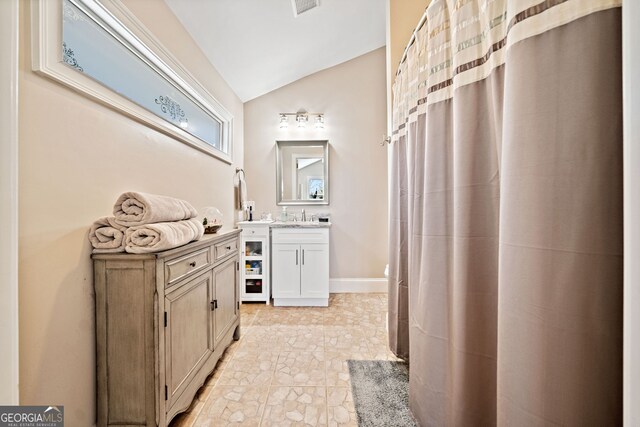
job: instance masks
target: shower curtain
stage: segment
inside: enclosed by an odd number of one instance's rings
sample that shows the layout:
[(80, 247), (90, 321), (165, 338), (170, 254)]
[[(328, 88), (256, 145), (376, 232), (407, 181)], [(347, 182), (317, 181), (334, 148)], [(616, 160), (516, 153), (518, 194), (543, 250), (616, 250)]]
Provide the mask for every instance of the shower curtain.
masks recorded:
[(396, 354), (410, 361), (409, 399), (412, 412), (421, 426), (527, 426), (550, 425), (585, 426), (622, 425), (622, 150), (621, 35), (620, 0), (432, 0), (425, 23), (418, 31), (394, 84), (390, 232), (389, 319), (390, 346)]

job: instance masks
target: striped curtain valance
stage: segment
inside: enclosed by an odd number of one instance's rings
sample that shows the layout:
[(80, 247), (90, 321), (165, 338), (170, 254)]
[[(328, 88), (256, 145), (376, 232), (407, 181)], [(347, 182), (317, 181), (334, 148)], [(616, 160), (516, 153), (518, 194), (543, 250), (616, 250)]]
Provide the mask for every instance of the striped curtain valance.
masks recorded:
[(506, 51), (514, 44), (592, 13), (621, 5), (621, 0), (486, 0), (482, 2), (467, 0), (433, 0), (427, 9), (425, 24), (416, 31), (415, 41), (407, 50), (406, 60), (400, 65), (393, 87), (393, 130), (392, 141), (396, 141), (400, 134), (404, 134), (407, 123), (426, 111), (427, 106), (451, 98), (457, 88), (486, 78), (496, 68), (504, 64)]

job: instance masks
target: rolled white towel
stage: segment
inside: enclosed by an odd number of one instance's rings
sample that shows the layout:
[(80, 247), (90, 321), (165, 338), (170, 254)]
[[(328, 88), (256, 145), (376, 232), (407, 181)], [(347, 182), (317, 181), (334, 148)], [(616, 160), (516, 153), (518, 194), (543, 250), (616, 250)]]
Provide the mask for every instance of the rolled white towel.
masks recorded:
[(197, 217), (197, 212), (193, 206), (186, 201), (166, 196), (149, 194), (138, 192), (126, 192), (119, 197), (113, 208), (113, 213), (118, 224), (129, 227), (162, 222), (186, 220)]
[(90, 228), (89, 239), (94, 249), (93, 253), (110, 253), (125, 252), (125, 234), (127, 227), (117, 224), (114, 217), (104, 217), (95, 221)]
[(126, 244), (125, 248), (126, 252), (138, 254), (156, 252), (170, 249), (184, 245), (192, 241), (200, 239), (204, 233), (204, 227), (196, 218), (187, 220), (172, 222), (165, 222), (141, 225), (128, 228), (126, 232)]

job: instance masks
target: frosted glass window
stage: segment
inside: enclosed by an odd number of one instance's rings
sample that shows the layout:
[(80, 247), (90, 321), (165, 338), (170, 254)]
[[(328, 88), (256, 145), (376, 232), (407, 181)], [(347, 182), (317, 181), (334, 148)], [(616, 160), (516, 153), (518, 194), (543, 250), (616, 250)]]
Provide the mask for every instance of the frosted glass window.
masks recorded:
[(66, 65), (88, 76), (106, 87), (204, 142), (209, 146), (226, 154), (230, 151), (229, 142), (224, 136), (224, 123), (223, 119), (197, 101), (150, 61), (139, 51), (113, 31), (97, 17), (93, 17), (88, 9), (83, 9), (81, 1), (63, 0), (63, 60)]

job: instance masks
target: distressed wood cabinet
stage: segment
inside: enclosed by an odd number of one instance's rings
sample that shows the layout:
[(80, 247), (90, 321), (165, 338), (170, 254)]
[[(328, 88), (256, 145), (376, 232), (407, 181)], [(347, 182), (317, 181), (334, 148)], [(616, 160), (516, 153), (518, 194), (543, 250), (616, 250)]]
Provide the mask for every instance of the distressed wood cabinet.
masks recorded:
[(205, 235), (202, 240), (171, 250), (147, 255), (117, 254), (93, 254), (94, 282), (96, 294), (97, 386), (97, 426), (126, 425), (167, 426), (175, 415), (187, 409), (200, 388), (231, 341), (239, 338), (239, 283), (238, 230), (214, 235)]

